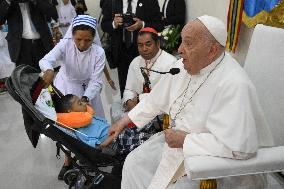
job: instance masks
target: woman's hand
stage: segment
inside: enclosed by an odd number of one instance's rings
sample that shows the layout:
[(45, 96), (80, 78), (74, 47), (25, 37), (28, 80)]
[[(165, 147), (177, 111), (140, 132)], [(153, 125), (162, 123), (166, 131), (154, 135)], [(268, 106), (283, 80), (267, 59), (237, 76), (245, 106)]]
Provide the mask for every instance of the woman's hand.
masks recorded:
[(82, 96), (81, 101), (82, 102), (86, 103), (87, 104), (88, 104), (90, 100), (89, 99), (87, 96)]
[(50, 69), (49, 69), (45, 71), (43, 77), (42, 78), (47, 88), (53, 81), (54, 77), (54, 71)]

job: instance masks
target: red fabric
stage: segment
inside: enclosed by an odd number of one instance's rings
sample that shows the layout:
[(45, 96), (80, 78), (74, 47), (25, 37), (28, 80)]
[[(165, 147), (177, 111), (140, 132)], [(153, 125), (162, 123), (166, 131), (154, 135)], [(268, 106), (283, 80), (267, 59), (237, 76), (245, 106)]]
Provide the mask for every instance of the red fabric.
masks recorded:
[(32, 102), (34, 105), (37, 100), (41, 92), (45, 85), (44, 82), (43, 83), (41, 79), (40, 79), (38, 80), (37, 80), (32, 88), (31, 92)]
[(148, 32), (153, 33), (157, 35), (158, 35), (158, 33), (154, 28), (148, 27), (144, 27), (146, 28), (142, 28), (139, 32)]
[(129, 122), (131, 123), (128, 123), (127, 127), (130, 128), (134, 128), (136, 126), (133, 122)]
[(143, 93), (150, 93), (150, 88), (147, 86), (143, 86)]

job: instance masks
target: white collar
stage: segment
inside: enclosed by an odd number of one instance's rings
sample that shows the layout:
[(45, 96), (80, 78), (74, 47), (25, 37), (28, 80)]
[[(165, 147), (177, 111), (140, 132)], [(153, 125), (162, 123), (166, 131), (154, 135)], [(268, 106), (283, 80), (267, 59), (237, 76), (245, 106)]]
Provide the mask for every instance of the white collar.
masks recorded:
[[(162, 51), (160, 48), (159, 50), (155, 56), (151, 59), (150, 60), (151, 63), (155, 62), (159, 57), (160, 56), (162, 52), (160, 51)], [(145, 59), (141, 56), (141, 57), (146, 61), (150, 61)]]
[(202, 69), (200, 71), (199, 75), (204, 75), (211, 72), (214, 68), (215, 69), (216, 66), (223, 61), (225, 56), (225, 52), (223, 53), (214, 61)]

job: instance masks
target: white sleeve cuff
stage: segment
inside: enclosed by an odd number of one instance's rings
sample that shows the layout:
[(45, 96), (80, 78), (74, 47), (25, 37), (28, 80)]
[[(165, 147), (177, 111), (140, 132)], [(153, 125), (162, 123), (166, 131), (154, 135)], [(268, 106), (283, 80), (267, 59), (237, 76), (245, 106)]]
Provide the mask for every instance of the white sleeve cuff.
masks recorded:
[(112, 23), (113, 29), (117, 29), (115, 26), (114, 21)]
[(126, 89), (125, 88), (123, 95), (122, 103), (123, 102), (124, 103), (128, 100), (132, 99), (137, 96), (137, 93), (133, 91)]
[(150, 93), (141, 93), (143, 94), (139, 94), (139, 101), (141, 101), (146, 98), (149, 94)]
[(51, 69), (49, 70), (54, 70), (52, 66), (53, 65), (48, 64), (50, 63), (45, 63), (40, 61), (39, 64), (40, 68), (44, 73), (45, 71)]
[(136, 127), (140, 129), (143, 128), (143, 126), (148, 122), (144, 120), (146, 119), (141, 119), (141, 116), (139, 116), (141, 113), (139, 108), (136, 108), (139, 104), (135, 106), (132, 110), (128, 112), (128, 115), (130, 119), (136, 126)]
[(191, 133), (186, 136), (186, 137), (184, 141), (183, 148), (184, 157), (186, 158), (192, 156), (204, 155), (221, 157), (234, 158), (232, 151), (227, 147), (220, 142), (216, 141), (215, 137), (212, 136), (212, 134), (206, 133)]

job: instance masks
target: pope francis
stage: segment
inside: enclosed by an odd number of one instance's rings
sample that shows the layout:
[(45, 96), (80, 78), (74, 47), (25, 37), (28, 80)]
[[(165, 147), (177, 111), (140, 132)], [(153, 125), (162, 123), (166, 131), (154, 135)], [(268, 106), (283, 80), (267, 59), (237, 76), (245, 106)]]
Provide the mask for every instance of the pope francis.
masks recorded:
[[(162, 189), (169, 188), (188, 189), (199, 188), (199, 183), (188, 179), (186, 165), (190, 163), (186, 161), (187, 157), (194, 156), (215, 156), (236, 159), (248, 159), (255, 156), (259, 147), (272, 145), (273, 141), (258, 101), (255, 88), (243, 69), (225, 50), (225, 46), (227, 34), (225, 26), (219, 19), (211, 16), (204, 15), (188, 23), (182, 30), (182, 42), (179, 48), (179, 52), (182, 58), (174, 66), (182, 70), (176, 75), (167, 75), (160, 80), (150, 94), (125, 116), (114, 124), (108, 133), (116, 138), (131, 120), (139, 129), (159, 114), (166, 113), (171, 116), (170, 128), (153, 136), (147, 141), (130, 153), (127, 157), (123, 166), (121, 189)], [(254, 176), (246, 176), (218, 179), (218, 188), (237, 188), (241, 189), (250, 188), (263, 188), (266, 184), (266, 178), (264, 174)]]

